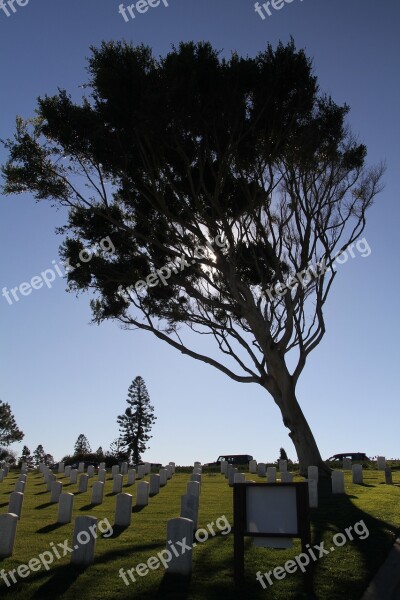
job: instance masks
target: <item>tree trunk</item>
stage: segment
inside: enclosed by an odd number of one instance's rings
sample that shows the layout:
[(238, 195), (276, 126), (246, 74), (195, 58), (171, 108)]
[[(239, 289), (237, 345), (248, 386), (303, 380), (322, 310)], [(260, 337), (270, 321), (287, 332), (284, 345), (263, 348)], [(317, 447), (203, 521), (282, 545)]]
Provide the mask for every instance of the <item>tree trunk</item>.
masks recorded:
[(319, 472), (322, 477), (330, 476), (330, 469), (322, 459), (317, 445), (312, 432), (297, 400), (295, 392), (291, 384), (285, 385), (282, 393), (274, 395), (274, 399), (281, 411), (284, 425), (290, 430), (289, 436), (292, 440), (295, 447), (299, 462), (300, 475), (307, 477), (307, 472), (308, 466), (318, 466)]

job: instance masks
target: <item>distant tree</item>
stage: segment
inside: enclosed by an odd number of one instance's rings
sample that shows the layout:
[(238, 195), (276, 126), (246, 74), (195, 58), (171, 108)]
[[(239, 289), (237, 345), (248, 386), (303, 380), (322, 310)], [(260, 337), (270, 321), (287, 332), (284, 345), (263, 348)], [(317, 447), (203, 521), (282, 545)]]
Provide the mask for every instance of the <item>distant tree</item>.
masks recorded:
[(129, 454), (124, 450), (123, 445), (121, 438), (116, 438), (110, 445), (110, 450), (106, 453), (106, 457), (110, 458), (117, 461), (127, 460), (129, 458)]
[(46, 453), (44, 457), (44, 461), (45, 465), (49, 466), (54, 464), (55, 462), (53, 455)]
[(43, 445), (39, 444), (33, 453), (33, 460), (34, 466), (38, 467), (40, 463), (44, 462), (45, 455), (45, 451), (44, 450)]
[(33, 457), (32, 457), (30, 449), (25, 445), (24, 444), (22, 451), (21, 456), (18, 462), (21, 464), (25, 462), (28, 466), (28, 467), (32, 467), (33, 465)]
[(117, 421), (120, 426), (121, 438), (121, 442), (123, 447), (129, 454), (136, 465), (141, 459), (141, 455), (146, 449), (146, 443), (152, 436), (148, 435), (152, 425), (156, 419), (154, 415), (154, 408), (150, 403), (150, 398), (144, 380), (138, 375), (129, 387), (127, 401), (128, 407), (123, 415), (118, 416)]
[(75, 456), (79, 456), (91, 453), (91, 448), (89, 443), (85, 435), (81, 433), (78, 437), (74, 447), (74, 454)]
[(17, 425), (9, 404), (5, 403), (0, 400), (0, 444), (6, 446), (6, 447), (15, 442), (21, 441), (24, 437), (24, 433), (20, 430)]
[(99, 458), (104, 457), (104, 452), (102, 447), (101, 446), (96, 450), (96, 454)]
[(0, 447), (0, 469), (4, 466), (13, 466), (16, 464), (17, 460), (17, 453), (14, 451), (4, 447)]
[(287, 453), (283, 447), (280, 448), (280, 453), (279, 460), (284, 460), (288, 461)]

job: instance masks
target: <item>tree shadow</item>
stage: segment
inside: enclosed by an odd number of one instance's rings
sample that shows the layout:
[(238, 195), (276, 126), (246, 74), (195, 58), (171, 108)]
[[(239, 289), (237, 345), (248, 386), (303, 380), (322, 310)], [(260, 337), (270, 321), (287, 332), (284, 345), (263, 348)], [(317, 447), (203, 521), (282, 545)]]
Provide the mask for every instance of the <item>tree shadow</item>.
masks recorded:
[(156, 594), (153, 597), (159, 600), (172, 600), (178, 598), (183, 600), (183, 599), (188, 597), (191, 580), (191, 576), (185, 576), (172, 574), (165, 572)]

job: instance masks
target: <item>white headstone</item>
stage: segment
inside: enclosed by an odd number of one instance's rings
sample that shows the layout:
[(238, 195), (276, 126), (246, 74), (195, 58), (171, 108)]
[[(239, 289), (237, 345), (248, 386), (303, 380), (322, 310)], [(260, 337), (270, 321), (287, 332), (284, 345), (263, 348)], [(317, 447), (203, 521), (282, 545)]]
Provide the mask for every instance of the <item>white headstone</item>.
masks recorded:
[(89, 478), (91, 478), (93, 477), (95, 472), (95, 468), (94, 465), (89, 465), (87, 469), (87, 474)]
[(85, 466), (84, 462), (80, 462), (78, 465), (78, 473), (83, 473), (85, 470)]
[(262, 477), (266, 477), (266, 464), (264, 463), (258, 463), (257, 468), (257, 472), (258, 476)]
[(187, 483), (187, 494), (191, 494), (196, 496), (199, 497), (200, 495), (200, 485), (199, 483), (194, 481), (191, 481)]
[(70, 477), (71, 470), (71, 466), (67, 465), (69, 466), (66, 466), (64, 472), (64, 476), (67, 477), (65, 478)]
[(167, 465), (166, 467), (167, 473), (167, 478), (168, 480), (172, 478), (173, 473), (172, 471), (172, 467), (171, 465)]
[(136, 478), (138, 479), (142, 479), (145, 475), (145, 465), (138, 465), (137, 468), (137, 473)]
[(119, 465), (113, 465), (112, 468), (112, 477), (114, 480), (114, 477), (120, 473), (120, 470)]
[(143, 482), (138, 482), (136, 490), (137, 491), (136, 500), (136, 505), (139, 506), (144, 506), (148, 505), (149, 493), (149, 483), (145, 481), (141, 481)]
[(56, 481), (55, 480), (52, 484), (51, 491), (50, 503), (58, 503), (59, 501), (60, 496), (62, 492), (63, 485), (62, 482)]
[(106, 479), (106, 470), (104, 469), (100, 469), (98, 473), (98, 481), (105, 483)]
[(235, 473), (234, 476), (234, 484), (239, 483), (243, 483), (246, 481), (245, 478), (245, 473)]
[(3, 482), (5, 475), (5, 471), (2, 469), (0, 469), (0, 483)]
[(62, 524), (66, 524), (71, 522), (74, 498), (74, 494), (70, 493), (62, 493), (59, 498), (58, 507), (58, 512), (57, 523)]
[(362, 485), (363, 483), (363, 470), (361, 465), (358, 464), (354, 464), (352, 468), (352, 480), (354, 484), (358, 484)]
[(331, 476), (332, 482), (332, 493), (335, 494), (343, 494), (345, 493), (344, 484), (344, 473), (341, 471), (333, 471)]
[(286, 459), (282, 459), (280, 460), (279, 461), (279, 469), (280, 473), (287, 472), (287, 461)]
[(121, 473), (122, 475), (126, 475), (128, 471), (128, 464), (125, 460), (121, 465)]
[(308, 480), (309, 500), (309, 507), (312, 508), (317, 508), (318, 506), (318, 481), (315, 479), (310, 479)]
[(318, 467), (316, 466), (309, 466), (308, 469), (308, 479), (312, 479), (317, 481), (318, 483), (319, 478)]
[(202, 463), (198, 461), (195, 461), (194, 464), (194, 466), (201, 466)]
[(393, 484), (392, 477), (392, 472), (390, 467), (386, 467), (385, 470), (385, 483), (389, 485), (391, 485)]
[(271, 466), (267, 468), (267, 479), (269, 483), (275, 483), (276, 481), (276, 467), (273, 467)]
[[(144, 463), (145, 471), (145, 475), (150, 474), (151, 470), (151, 463), (147, 462)], [(171, 476), (172, 474), (172, 469), (171, 471)], [(168, 467), (167, 465), (167, 469), (168, 471)]]
[(52, 484), (55, 480), (56, 482), (56, 475), (51, 473), (48, 476), (47, 486), (47, 490), (50, 491), (51, 491)]
[(21, 481), (17, 481), (15, 485), (15, 491), (18, 492), (24, 493), (25, 487), (25, 482)]
[(131, 523), (132, 513), (132, 495), (125, 493), (121, 493), (117, 495), (116, 501), (115, 522), (116, 526), (124, 527), (128, 527)]
[(343, 470), (352, 470), (352, 462), (350, 458), (343, 458)]
[(202, 477), (201, 474), (200, 474), (194, 473), (196, 474), (192, 474), (190, 478), (191, 481), (197, 481), (200, 485), (201, 486)]
[[(176, 518), (174, 519), (170, 519), (167, 523), (167, 543), (166, 548), (171, 558), (168, 564), (168, 573), (187, 576), (192, 572), (192, 548), (191, 543), (193, 539), (194, 528), (194, 524), (192, 520), (184, 518)], [(187, 545), (190, 545), (190, 549), (185, 548), (185, 552), (179, 552), (177, 557), (171, 548), (178, 547), (177, 542), (182, 543), (182, 540), (186, 540)]]
[[(70, 482), (71, 484), (75, 484), (77, 483), (78, 471), (79, 470), (75, 469), (72, 469), (70, 473)], [(82, 471), (80, 471), (78, 472), (82, 473)]]
[(26, 483), (27, 479), (27, 475), (25, 474), (20, 474), (19, 479), (19, 481), (24, 482)]
[(189, 519), (193, 521), (194, 526), (194, 530), (197, 530), (198, 519), (199, 501), (198, 496), (191, 494), (187, 494), (182, 496), (181, 497), (181, 506), (180, 517)]
[(127, 481), (128, 485), (131, 485), (135, 483), (136, 475), (136, 470), (134, 469), (129, 469), (128, 472), (127, 477)]
[(99, 470), (106, 470), (106, 463), (104, 462), (100, 462), (99, 466)]
[(165, 468), (161, 468), (159, 471), (160, 479), (160, 486), (162, 487), (166, 485), (167, 483), (167, 471)]
[(222, 474), (226, 475), (227, 471), (228, 463), (226, 460), (222, 460), (220, 464), (221, 474)]
[(15, 542), (18, 519), (18, 515), (11, 513), (6, 514), (0, 514), (0, 558), (6, 558), (12, 556)]
[(151, 495), (155, 495), (159, 493), (160, 487), (160, 475), (156, 474), (151, 474), (150, 477), (150, 483), (149, 494)]
[(281, 472), (281, 482), (284, 483), (289, 483), (293, 482), (293, 477), (292, 473), (288, 472)]
[(255, 460), (250, 460), (249, 463), (249, 473), (254, 474), (258, 473), (257, 472), (257, 461)]
[(377, 456), (377, 468), (378, 470), (382, 470), (384, 471), (386, 467), (386, 460), (384, 456)]
[(175, 474), (175, 470), (176, 466), (175, 462), (171, 461), (170, 463), (169, 461), (169, 465), (171, 465), (173, 474)]
[(21, 517), (24, 494), (20, 492), (12, 492), (9, 498), (9, 502), (8, 513), (12, 513), (16, 515), (20, 519)]
[(104, 490), (104, 483), (98, 481), (93, 483), (91, 500), (91, 504), (96, 505), (102, 504), (103, 500)]
[(113, 485), (112, 492), (117, 494), (122, 492), (123, 479), (123, 475), (121, 474), (116, 474), (114, 477), (113, 481)]
[(71, 557), (71, 564), (82, 565), (88, 565), (93, 564), (94, 560), (97, 532), (97, 518), (89, 516), (80, 516), (75, 518), (72, 546), (73, 550)]
[(234, 482), (234, 478), (236, 473), (238, 473), (238, 469), (233, 467), (230, 470), (229, 468), (228, 476), (228, 480), (229, 486), (233, 486)]
[(58, 474), (63, 474), (64, 472), (65, 466), (64, 462), (60, 462), (58, 466)]
[(83, 493), (87, 492), (88, 489), (89, 475), (84, 473), (80, 475), (79, 480), (79, 484), (78, 491), (79, 493)]

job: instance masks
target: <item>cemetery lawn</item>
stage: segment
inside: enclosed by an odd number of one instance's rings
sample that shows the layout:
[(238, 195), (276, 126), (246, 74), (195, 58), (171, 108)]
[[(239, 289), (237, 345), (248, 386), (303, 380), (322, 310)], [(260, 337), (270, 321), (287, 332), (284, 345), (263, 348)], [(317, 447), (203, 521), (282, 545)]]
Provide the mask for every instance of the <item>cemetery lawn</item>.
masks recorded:
[[(16, 575), (18, 582), (9, 587), (0, 579), (0, 597), (9, 600), (81, 600), (118, 600), (139, 599), (194, 600), (257, 599), (287, 600), (305, 598), (302, 575), (297, 573), (287, 575), (279, 581), (272, 577), (273, 585), (264, 590), (255, 577), (257, 571), (270, 572), (301, 552), (300, 542), (295, 540), (293, 549), (277, 550), (253, 548), (250, 539), (246, 537), (245, 584), (236, 590), (233, 583), (233, 534), (211, 536), (203, 543), (197, 543), (193, 553), (193, 572), (190, 579), (178, 580), (166, 576), (162, 567), (142, 577), (135, 573), (136, 581), (126, 586), (118, 574), (121, 567), (126, 571), (144, 562), (165, 548), (167, 519), (179, 517), (181, 496), (185, 492), (190, 473), (177, 472), (143, 510), (133, 513), (131, 528), (113, 532), (113, 537), (97, 539), (95, 563), (84, 570), (69, 565), (69, 555), (53, 562), (48, 572), (43, 568), (22, 578)], [(400, 528), (400, 471), (393, 471), (393, 486), (384, 484), (384, 473), (368, 468), (364, 473), (364, 486), (352, 485), (350, 472), (345, 473), (346, 496), (331, 496), (329, 482), (319, 482), (319, 509), (311, 509), (312, 545), (324, 543), (324, 547), (330, 550), (333, 536), (363, 519), (370, 535), (362, 541), (355, 533), (353, 539), (315, 562), (315, 590), (318, 598), (324, 600), (359, 600), (370, 580), (384, 561)], [(26, 486), (22, 517), (19, 523), (13, 557), (0, 560), (0, 568), (7, 573), (50, 549), (50, 544), (63, 543), (66, 539), (71, 546), (73, 524), (56, 525), (57, 505), (49, 504), (50, 495), (41, 475), (30, 472)], [(199, 528), (205, 527), (224, 515), (232, 525), (232, 491), (223, 475), (203, 472), (199, 519)], [(90, 507), (92, 478), (87, 493), (77, 494), (78, 486), (65, 479), (63, 491), (76, 493), (73, 515), (90, 515), (114, 523), (115, 497), (112, 493), (111, 476), (108, 472), (103, 505)], [(7, 512), (9, 494), (18, 478), (17, 472), (11, 472), (0, 486), (0, 513)], [(123, 492), (132, 493), (135, 501), (135, 485), (123, 488)], [(257, 476), (246, 474), (246, 478), (258, 480)]]

